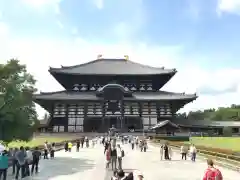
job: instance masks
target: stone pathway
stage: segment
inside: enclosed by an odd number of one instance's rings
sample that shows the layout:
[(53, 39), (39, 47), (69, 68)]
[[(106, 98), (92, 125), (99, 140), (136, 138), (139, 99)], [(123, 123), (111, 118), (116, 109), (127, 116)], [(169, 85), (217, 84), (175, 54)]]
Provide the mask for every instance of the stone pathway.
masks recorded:
[[(109, 180), (112, 174), (112, 170), (105, 170), (105, 158), (103, 154), (103, 145), (98, 145), (94, 148), (85, 148), (80, 150), (80, 152), (75, 152), (75, 148), (72, 153), (61, 151), (56, 153), (56, 159), (52, 160), (41, 160), (40, 173), (36, 175), (31, 178), (26, 178), (24, 179), (41, 180)], [(130, 149), (130, 145), (124, 145), (125, 155), (126, 155), (123, 161), (123, 167), (125, 171), (133, 171), (134, 169), (142, 171), (144, 175), (146, 180), (156, 180), (160, 179), (169, 180), (201, 180), (205, 169), (206, 169), (206, 162), (198, 159), (196, 163), (192, 163), (191, 161), (184, 161), (180, 160), (180, 155), (175, 152), (172, 161), (161, 161), (159, 157), (159, 149), (151, 145), (147, 151), (148, 152), (140, 152), (140, 149), (132, 150)], [(223, 173), (224, 180), (239, 180), (240, 173), (223, 168), (220, 168)], [(8, 180), (11, 180), (10, 175)]]

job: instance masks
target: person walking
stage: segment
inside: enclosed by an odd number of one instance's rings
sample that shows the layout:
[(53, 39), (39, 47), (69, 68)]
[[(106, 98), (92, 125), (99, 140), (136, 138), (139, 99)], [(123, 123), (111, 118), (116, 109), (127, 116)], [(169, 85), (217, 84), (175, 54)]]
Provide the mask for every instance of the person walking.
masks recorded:
[(32, 153), (33, 158), (31, 170), (31, 174), (33, 175), (34, 171), (35, 168), (35, 173), (38, 173), (38, 169), (39, 163), (41, 156), (41, 150), (40, 152), (38, 147), (35, 147), (35, 148)]
[(193, 143), (190, 147), (189, 151), (191, 155), (191, 159), (194, 163), (196, 159), (197, 148), (196, 150), (196, 148), (194, 144)]
[(111, 151), (111, 158), (112, 170), (115, 170), (116, 169), (117, 161), (117, 152), (116, 148), (113, 148)]

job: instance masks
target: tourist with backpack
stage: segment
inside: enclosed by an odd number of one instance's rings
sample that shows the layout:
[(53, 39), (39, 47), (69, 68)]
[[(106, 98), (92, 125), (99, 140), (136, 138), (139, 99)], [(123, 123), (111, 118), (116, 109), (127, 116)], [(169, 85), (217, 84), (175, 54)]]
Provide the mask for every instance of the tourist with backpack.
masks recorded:
[(223, 180), (223, 178), (222, 174), (220, 170), (214, 167), (214, 164), (212, 159), (208, 159), (207, 162), (208, 167), (207, 170), (206, 170), (204, 175), (203, 180)]

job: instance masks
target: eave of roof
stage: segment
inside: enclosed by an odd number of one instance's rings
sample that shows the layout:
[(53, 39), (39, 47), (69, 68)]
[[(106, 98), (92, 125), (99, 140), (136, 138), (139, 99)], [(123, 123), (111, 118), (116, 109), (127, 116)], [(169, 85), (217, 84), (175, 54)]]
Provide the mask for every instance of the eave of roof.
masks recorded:
[[(157, 100), (186, 100), (191, 101), (196, 99), (197, 98), (196, 94), (173, 93), (162, 91), (158, 91), (156, 92), (134, 92), (132, 93), (132, 97), (126, 97), (123, 99), (128, 100), (141, 100), (145, 101), (150, 100), (152, 101)], [(34, 97), (35, 100), (99, 100), (102, 99), (96, 96), (96, 92), (78, 92), (70, 91), (72, 92), (64, 91), (60, 91), (58, 92), (46, 93), (36, 94)]]
[(172, 127), (176, 128), (180, 128), (179, 127), (177, 124), (173, 123), (169, 120), (164, 120), (166, 121), (161, 121), (157, 124), (149, 129), (154, 130), (155, 130), (163, 127), (169, 125)]
[(177, 72), (176, 69), (165, 69), (164, 67), (160, 68), (148, 66), (128, 60), (122, 59), (97, 59), (99, 60), (94, 60), (83, 64), (72, 66), (58, 68), (54, 68), (50, 67), (49, 72), (52, 73), (70, 74), (77, 75), (129, 75), (155, 75), (166, 74), (170, 74), (174, 75)]

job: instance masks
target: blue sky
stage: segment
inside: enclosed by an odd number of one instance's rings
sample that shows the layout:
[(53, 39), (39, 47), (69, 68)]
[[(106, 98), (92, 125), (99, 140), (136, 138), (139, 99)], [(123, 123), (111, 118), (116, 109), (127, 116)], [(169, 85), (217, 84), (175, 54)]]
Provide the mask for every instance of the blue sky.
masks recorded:
[[(53, 81), (47, 72), (48, 65), (57, 66), (61, 64), (77, 64), (88, 61), (99, 53), (110, 55), (124, 56), (126, 52), (131, 55), (133, 61), (138, 61), (142, 63), (157, 66), (161, 65), (175, 67), (181, 72), (166, 88), (173, 90), (192, 91), (200, 93), (204, 98), (197, 100), (194, 109), (203, 108), (205, 100), (213, 102), (208, 106), (227, 105), (239, 102), (240, 98), (238, 94), (240, 75), (239, 47), (240, 41), (240, 0), (114, 0), (0, 0), (0, 47), (4, 48), (4, 53), (0, 55), (1, 60), (12, 57), (17, 57), (25, 63), (37, 78), (39, 82), (39, 89), (49, 90), (62, 88), (56, 84), (50, 88), (46, 89), (46, 77), (51, 85)], [(36, 65), (41, 66), (42, 71), (34, 69)], [(210, 98), (221, 98), (221, 102)], [(178, 87), (185, 86), (185, 88)]]

